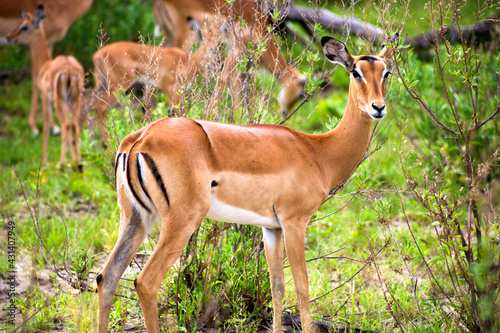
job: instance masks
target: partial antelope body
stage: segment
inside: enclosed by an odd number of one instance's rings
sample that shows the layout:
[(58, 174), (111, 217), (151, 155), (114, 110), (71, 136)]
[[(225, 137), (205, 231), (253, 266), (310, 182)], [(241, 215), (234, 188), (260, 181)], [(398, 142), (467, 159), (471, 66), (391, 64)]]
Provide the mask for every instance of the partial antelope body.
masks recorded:
[[(47, 19), (44, 25), (47, 46), (49, 51), (49, 56), (52, 56), (52, 49), (54, 44), (64, 38), (69, 27), (80, 17), (87, 11), (94, 1), (92, 0), (2, 0), (0, 7), (0, 37), (5, 37), (20, 26), (23, 20), (21, 13), (24, 11), (33, 13), (39, 4), (45, 7)], [(39, 48), (35, 49), (31, 46), (31, 64), (32, 86), (32, 93), (29, 124), (33, 133), (38, 134), (38, 129), (36, 124), (37, 110), (39, 91), (36, 82), (40, 70), (43, 64), (39, 57)], [(54, 124), (51, 116), (51, 125), (55, 134), (60, 130)]]
[(42, 162), (46, 164), (50, 126), (52, 122), (52, 107), (53, 105), (61, 125), (62, 144), (60, 162), (64, 163), (67, 146), (69, 146), (72, 161), (81, 162), (80, 149), (80, 116), (84, 83), (84, 71), (82, 66), (74, 57), (61, 55), (52, 60), (47, 44), (43, 21), (45, 17), (43, 6), (39, 6), (33, 14), (23, 12), (24, 22), (7, 36), (12, 43), (30, 43), (32, 49), (37, 55), (37, 61), (42, 63), (36, 79), (33, 83), (41, 93), (44, 119), (43, 126), (43, 153)]
[[(229, 44), (230, 53), (226, 62), (223, 75), (225, 81), (230, 81), (235, 105), (239, 105), (241, 100), (241, 92), (240, 79), (236, 67), (237, 61), (244, 53), (243, 47), (247, 47), (248, 42), (254, 43), (266, 42), (265, 50), (260, 58), (261, 61), (271, 74), (275, 76), (282, 86), (278, 98), (279, 107), (281, 112), (290, 112), (297, 101), (303, 95), (306, 80), (304, 76), (299, 73), (297, 69), (286, 61), (279, 48), (267, 30), (270, 24), (267, 15), (259, 4), (252, 0), (241, 0), (230, 2), (223, 0), (155, 0), (153, 11), (156, 20), (167, 37), (167, 44), (186, 49), (190, 48), (194, 35), (190, 35), (189, 22), (192, 18), (203, 25), (221, 24), (220, 15), (225, 20), (236, 23), (238, 28), (244, 27), (246, 32), (235, 37)], [(221, 27), (210, 27), (216, 30)]]
[(115, 93), (122, 89), (127, 90), (135, 81), (149, 81), (167, 94), (175, 114), (179, 116), (186, 112), (184, 107), (178, 108), (181, 104), (182, 96), (178, 94), (182, 82), (191, 82), (203, 69), (204, 65), (203, 61), (207, 48), (207, 42), (203, 42), (195, 53), (191, 55), (178, 48), (170, 48), (158, 47), (130, 42), (117, 42), (106, 46), (96, 52), (93, 56), (94, 72), (96, 84), (95, 93), (97, 99), (95, 104), (100, 130), (105, 140), (107, 138), (106, 117), (108, 108), (116, 101)]
[(309, 291), (305, 257), (305, 232), (310, 219), (327, 197), (330, 191), (355, 170), (369, 145), (373, 120), (380, 120), (386, 115), (387, 109), (384, 101), (388, 74), (386, 63), (391, 53), (386, 46), (379, 55), (352, 57), (342, 42), (326, 37), (322, 40), (324, 53), (328, 59), (345, 67), (351, 74), (348, 102), (343, 118), (335, 129), (325, 134), (310, 135), (280, 125), (233, 125), (182, 118), (166, 118), (155, 122), (123, 138), (118, 151), (115, 166), (117, 198), (122, 213), (118, 240), (105, 265), (96, 279), (99, 296), (99, 333), (107, 332), (111, 305), (120, 277), (133, 258), (136, 251), (157, 220), (161, 219), (161, 232), (154, 252), (135, 281), (148, 332), (159, 332), (157, 306), (157, 293), (167, 272), (179, 257), (192, 234), (206, 217), (231, 223), (250, 224), (262, 227), (265, 250), (270, 276), (273, 301), (273, 332), (281, 332), (282, 305), (285, 289), (283, 266), (283, 239), (291, 269), (300, 310), (303, 332), (312, 332), (312, 320), (308, 305)]

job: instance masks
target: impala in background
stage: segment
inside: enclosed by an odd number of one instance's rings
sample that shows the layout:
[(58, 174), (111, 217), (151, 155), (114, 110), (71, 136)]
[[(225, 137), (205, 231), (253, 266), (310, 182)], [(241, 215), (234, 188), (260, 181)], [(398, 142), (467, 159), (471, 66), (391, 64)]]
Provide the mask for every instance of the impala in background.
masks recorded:
[[(46, 13), (47, 19), (44, 24), (46, 39), (50, 57), (52, 57), (52, 49), (54, 44), (63, 39), (71, 25), (79, 18), (86, 13), (94, 1), (92, 0), (1, 0), (0, 9), (0, 44), (6, 43), (6, 36), (18, 27), (19, 27), (23, 20), (21, 13), (24, 11), (33, 13), (39, 4), (43, 5)], [(42, 63), (36, 59), (38, 56), (38, 51), (31, 48), (30, 52), (31, 62), (32, 90), (31, 106), (30, 111), (29, 124), (33, 133), (37, 134), (39, 133), (36, 122), (38, 105), (38, 98), (39, 92), (38, 87), (35, 83), (39, 75)], [(51, 126), (56, 134), (60, 131), (54, 124), (51, 116)], [(5, 41), (1, 41), (3, 36)]]
[(235, 68), (238, 62), (248, 49), (248, 43), (254, 44), (265, 42), (265, 47), (260, 60), (268, 70), (281, 84), (281, 89), (278, 96), (278, 101), (280, 112), (289, 113), (303, 94), (305, 87), (306, 80), (305, 76), (300, 74), (296, 68), (288, 62), (282, 54), (272, 35), (268, 30), (270, 24), (267, 14), (259, 4), (252, 0), (240, 0), (232, 2), (221, 0), (155, 0), (153, 11), (155, 19), (166, 36), (166, 44), (186, 49), (190, 48), (193, 41), (193, 35), (189, 26), (190, 20), (196, 20), (202, 26), (207, 25), (214, 30), (218, 30), (224, 22), (230, 22), (232, 37), (228, 39), (228, 53), (223, 74), (223, 83), (230, 81), (233, 93), (233, 106), (238, 106), (241, 101), (242, 88), (239, 75), (240, 71)]
[[(130, 42), (118, 42), (107, 45), (95, 52), (92, 59), (94, 64), (95, 88), (90, 104), (95, 106), (99, 126), (104, 142), (108, 138), (106, 122), (108, 109), (116, 100), (116, 93), (121, 89), (126, 90), (135, 82), (149, 83), (165, 92), (168, 96), (171, 107), (172, 113), (178, 116), (185, 114), (188, 110), (182, 104), (181, 86), (193, 81), (199, 74), (205, 71), (205, 63), (210, 59), (206, 58), (216, 39), (211, 37), (216, 32), (208, 31), (201, 33), (205, 37), (196, 52), (189, 54), (177, 47), (157, 47), (140, 43)], [(151, 116), (147, 113), (145, 118), (149, 121)]]
[(22, 12), (23, 20), (20, 25), (7, 36), (8, 40), (12, 43), (23, 43), (30, 44), (32, 52), (37, 55), (33, 60), (33, 65), (40, 69), (32, 85), (41, 93), (43, 109), (43, 147), (42, 164), (47, 162), (48, 145), (50, 126), (52, 122), (51, 116), (53, 105), (60, 121), (62, 146), (60, 160), (61, 164), (65, 161), (66, 147), (69, 146), (72, 161), (76, 161), (81, 169), (80, 140), (80, 116), (84, 87), (84, 71), (82, 66), (74, 57), (61, 55), (53, 59), (48, 47), (44, 24), (45, 14), (44, 8), (41, 4), (33, 13)]

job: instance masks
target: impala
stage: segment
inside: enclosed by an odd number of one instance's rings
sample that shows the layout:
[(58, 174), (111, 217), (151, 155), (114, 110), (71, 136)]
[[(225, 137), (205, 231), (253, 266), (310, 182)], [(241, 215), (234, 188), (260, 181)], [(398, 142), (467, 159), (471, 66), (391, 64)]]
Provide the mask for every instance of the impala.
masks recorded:
[(373, 120), (380, 120), (386, 115), (387, 109), (384, 101), (388, 72), (386, 64), (392, 53), (386, 45), (379, 55), (351, 56), (344, 44), (330, 37), (324, 37), (322, 41), (324, 53), (330, 61), (340, 64), (351, 73), (348, 102), (343, 118), (335, 129), (325, 134), (310, 135), (280, 125), (233, 125), (182, 118), (167, 118), (154, 122), (123, 139), (118, 150), (115, 167), (117, 196), (121, 212), (119, 236), (116, 244), (101, 272), (96, 278), (99, 297), (99, 332), (106, 332), (114, 293), (122, 274), (133, 258), (137, 249), (151, 230), (156, 220), (161, 219), (161, 230), (156, 248), (134, 283), (143, 311), (148, 332), (159, 332), (157, 309), (157, 293), (167, 272), (179, 257), (192, 234), (206, 217), (230, 223), (249, 224), (262, 227), (265, 250), (270, 277), (273, 302), (273, 332), (281, 332), (282, 303), (285, 289), (283, 265), (283, 238), (293, 278), (304, 332), (312, 332), (312, 320), (308, 305), (309, 291), (305, 257), (305, 232), (310, 219), (334, 187), (351, 174), (360, 162), (369, 144)]
[(84, 85), (84, 70), (80, 63), (72, 56), (60, 56), (52, 59), (47, 43), (44, 25), (45, 12), (41, 4), (33, 13), (22, 12), (23, 20), (20, 25), (6, 37), (11, 43), (27, 43), (31, 45), (31, 49), (37, 56), (36, 61), (41, 65), (38, 75), (33, 83), (41, 94), (42, 98), (44, 120), (43, 125), (43, 153), (42, 162), (47, 163), (47, 152), (52, 110), (52, 104), (60, 121), (62, 146), (60, 160), (63, 164), (66, 154), (66, 146), (70, 147), (71, 159), (80, 165), (81, 158), (79, 141), (80, 137), (80, 115)]
[[(305, 76), (300, 74), (296, 68), (289, 64), (281, 53), (279, 48), (268, 32), (269, 23), (267, 15), (255, 0), (240, 0), (232, 2), (224, 0), (155, 0), (153, 11), (154, 17), (167, 37), (167, 44), (186, 49), (190, 47), (190, 41), (194, 40), (190, 35), (189, 22), (192, 18), (202, 24), (212, 24), (216, 22), (220, 22), (219, 17), (237, 23), (245, 22), (247, 32), (238, 36), (229, 43), (230, 54), (225, 64), (224, 78), (231, 81), (235, 106), (239, 103), (241, 90), (236, 68), (237, 61), (245, 50), (249, 42), (255, 43), (266, 40), (265, 50), (260, 59), (270, 73), (275, 76), (282, 86), (278, 98), (279, 107), (281, 112), (290, 112), (297, 101), (302, 95), (304, 91), (306, 80)], [(243, 26), (239, 23), (238, 27)]]
[(184, 107), (178, 108), (183, 98), (179, 93), (182, 84), (193, 81), (196, 76), (204, 70), (207, 51), (213, 38), (206, 38), (192, 55), (178, 48), (157, 47), (133, 42), (120, 42), (109, 44), (93, 54), (94, 72), (96, 84), (93, 101), (95, 105), (99, 126), (104, 139), (107, 138), (106, 118), (108, 109), (116, 100), (115, 94), (121, 89), (127, 90), (135, 81), (151, 82), (166, 93), (175, 114), (179, 116), (186, 111)]
[[(64, 38), (69, 27), (80, 17), (85, 14), (93, 2), (92, 0), (2, 0), (0, 7), (0, 38), (6, 36), (20, 25), (23, 20), (20, 12), (24, 11), (33, 13), (39, 4), (43, 4), (48, 18), (44, 23), (47, 45), (49, 49), (49, 55), (52, 56), (52, 48), (54, 44)], [(44, 61), (40, 60), (36, 51), (31, 48), (30, 52), (31, 62), (32, 90), (31, 106), (29, 120), (29, 124), (34, 134), (39, 134), (36, 122), (39, 90), (35, 82), (39, 76), (39, 72)], [(52, 127), (55, 133), (59, 132), (58, 127)], [(51, 126), (53, 126), (53, 121), (51, 116)]]

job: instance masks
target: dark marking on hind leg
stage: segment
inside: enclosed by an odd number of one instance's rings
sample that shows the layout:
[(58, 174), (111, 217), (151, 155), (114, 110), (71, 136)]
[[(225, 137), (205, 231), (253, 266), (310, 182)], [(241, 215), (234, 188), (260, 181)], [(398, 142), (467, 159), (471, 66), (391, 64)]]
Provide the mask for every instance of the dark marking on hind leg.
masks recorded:
[(166, 201), (169, 206), (170, 206), (169, 198), (163, 181), (156, 165), (152, 158), (146, 153), (141, 153), (144, 158), (154, 177), (157, 183), (164, 195)]
[[(126, 268), (130, 264), (131, 260), (129, 258), (131, 249), (134, 245), (134, 238), (138, 231), (142, 226), (141, 218), (139, 212), (134, 208), (132, 208), (132, 215), (123, 234), (119, 237), (125, 240), (123, 242), (113, 258), (113, 263), (106, 272), (106, 278), (109, 274), (112, 277), (104, 279), (104, 281), (114, 281), (118, 278), (119, 279), (123, 273), (121, 270)], [(119, 272), (114, 270), (118, 267)]]

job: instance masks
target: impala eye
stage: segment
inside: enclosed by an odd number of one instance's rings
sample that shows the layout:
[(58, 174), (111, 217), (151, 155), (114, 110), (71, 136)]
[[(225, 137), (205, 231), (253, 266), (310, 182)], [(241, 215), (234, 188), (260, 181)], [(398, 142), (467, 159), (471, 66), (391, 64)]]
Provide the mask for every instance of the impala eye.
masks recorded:
[(361, 75), (355, 70), (351, 71), (352, 74), (355, 79), (360, 79), (361, 77)]
[(28, 30), (28, 26), (24, 25), (22, 27), (21, 25), (20, 31), (27, 31)]
[(386, 79), (388, 78), (391, 73), (392, 75), (392, 73), (388, 71), (384, 74), (383, 78)]

